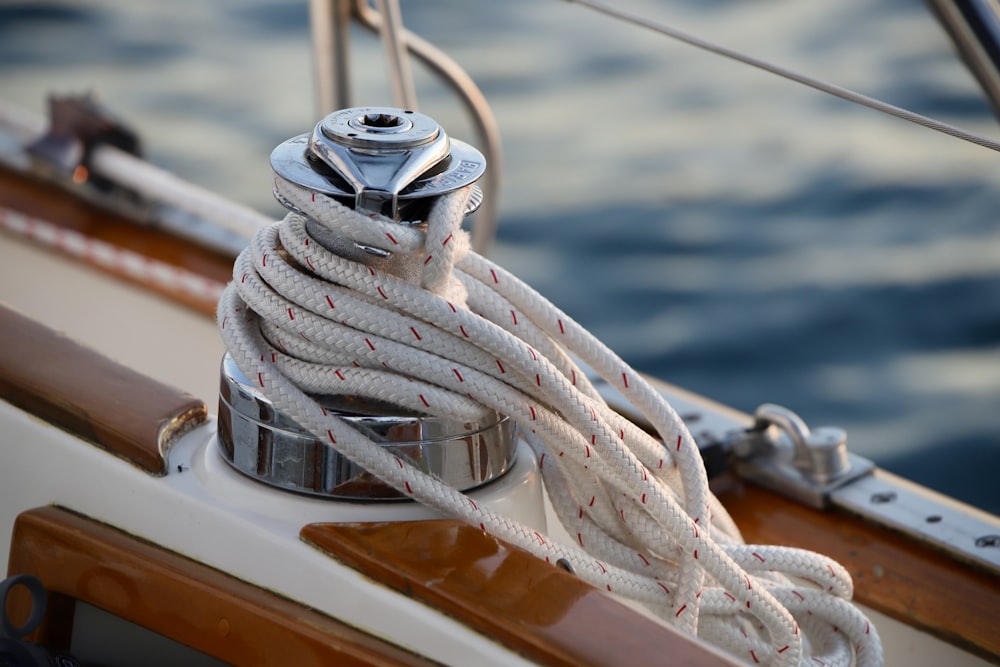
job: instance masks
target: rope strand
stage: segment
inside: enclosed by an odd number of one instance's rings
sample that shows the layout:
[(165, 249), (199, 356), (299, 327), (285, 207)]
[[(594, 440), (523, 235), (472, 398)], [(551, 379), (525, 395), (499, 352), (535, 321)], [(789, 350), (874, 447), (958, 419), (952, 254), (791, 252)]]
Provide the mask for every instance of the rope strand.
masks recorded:
[[(460, 228), (467, 190), (444, 196), (431, 209), (424, 233), (413, 226), (397, 235), (389, 222), (357, 213), (322, 195), (308, 195), (283, 179), (275, 179), (278, 198), (296, 206), (284, 221), (261, 229), (234, 265), (234, 277), (219, 304), (219, 324), (223, 339), (243, 373), (258, 381), (275, 406), (317, 437), (404, 494), (554, 563), (564, 558), (582, 578), (596, 586), (643, 603), (669, 623), (703, 637), (745, 660), (790, 667), (815, 657), (829, 664), (877, 665), (882, 651), (872, 626), (845, 600), (852, 593), (849, 574), (827, 558), (797, 549), (744, 545), (730, 518), (709, 491), (704, 467), (694, 440), (674, 410), (639, 375), (579, 325), (509, 273), (470, 251), (466, 234)], [(473, 416), (487, 408), (511, 416), (534, 451), (555, 511), (575, 544), (561, 544), (499, 514), (420, 471), (321, 408), (309, 394), (346, 394), (372, 397), (437, 416)], [(423, 264), (420, 286), (337, 256), (309, 236), (306, 216), (346, 239), (360, 229), (365, 243), (400, 253), (400, 240)], [(572, 358), (580, 358), (625, 394), (656, 428), (659, 441), (611, 410), (598, 396)]]

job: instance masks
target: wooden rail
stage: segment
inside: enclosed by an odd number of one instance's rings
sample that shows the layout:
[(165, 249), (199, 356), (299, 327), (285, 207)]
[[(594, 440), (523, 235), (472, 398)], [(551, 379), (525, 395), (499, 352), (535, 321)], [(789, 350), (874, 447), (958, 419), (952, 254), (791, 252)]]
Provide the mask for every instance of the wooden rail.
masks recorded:
[(574, 576), (478, 530), (452, 520), (375, 524), (312, 524), (302, 528), (302, 538), (327, 553), (405, 595), (435, 607), (504, 644), (538, 664), (566, 667), (607, 667), (675, 664), (695, 667), (728, 666), (741, 664), (703, 643), (657, 623)]
[(200, 400), (121, 365), (0, 304), (0, 398), (116, 455), (155, 475), (166, 474), (166, 452), (181, 434), (207, 419), (207, 409)]
[[(351, 667), (429, 667), (434, 663), (299, 604), (94, 521), (55, 507), (44, 507), (21, 514), (15, 525), (8, 574), (28, 574), (38, 577), (49, 591), (49, 614), (31, 638), (53, 649), (69, 650), (75, 602), (82, 601), (232, 665), (317, 667), (332, 665)], [(21, 623), (28, 609), (27, 595), (14, 600), (12, 614)]]

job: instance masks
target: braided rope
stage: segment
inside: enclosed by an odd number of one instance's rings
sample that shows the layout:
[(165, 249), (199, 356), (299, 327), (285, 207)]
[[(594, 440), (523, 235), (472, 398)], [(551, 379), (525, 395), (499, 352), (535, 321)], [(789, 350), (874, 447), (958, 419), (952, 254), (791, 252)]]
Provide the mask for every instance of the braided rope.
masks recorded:
[[(695, 633), (747, 661), (785, 666), (809, 663), (868, 666), (881, 664), (881, 646), (873, 627), (848, 601), (852, 591), (849, 574), (832, 560), (794, 548), (745, 545), (731, 519), (711, 493), (697, 446), (682, 421), (661, 396), (609, 349), (514, 276), (469, 250), (468, 235), (460, 229), (468, 188), (438, 199), (427, 218), (425, 231), (356, 212), (276, 177), (275, 194), (293, 210), (284, 221), (260, 229), (234, 266), (234, 278), (220, 301), (218, 319), (223, 340), (242, 371), (257, 382), (275, 406), (325, 442), (402, 493), (554, 563), (565, 558), (578, 575), (594, 585), (641, 602), (678, 628)], [(512, 417), (536, 455), (553, 507), (575, 544), (561, 544), (501, 515), (408, 464), (320, 407), (308, 394), (364, 395), (432, 415), (475, 420), (487, 407)], [(304, 223), (310, 219), (363, 244), (415, 255), (423, 262), (419, 286), (338, 256), (311, 239)], [(570, 357), (582, 359), (631, 400), (656, 429), (659, 441), (608, 408)]]

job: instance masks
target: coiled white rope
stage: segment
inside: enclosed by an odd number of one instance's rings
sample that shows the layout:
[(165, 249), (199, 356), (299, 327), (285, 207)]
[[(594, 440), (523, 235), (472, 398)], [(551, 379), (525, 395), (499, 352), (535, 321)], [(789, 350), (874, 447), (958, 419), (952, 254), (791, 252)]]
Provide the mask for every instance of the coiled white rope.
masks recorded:
[[(668, 622), (706, 639), (750, 663), (872, 666), (882, 664), (881, 646), (874, 628), (848, 601), (853, 591), (849, 575), (840, 565), (822, 555), (785, 547), (745, 545), (728, 515), (711, 493), (695, 442), (672, 408), (643, 379), (593, 336), (515, 277), (470, 250), (467, 234), (460, 229), (469, 189), (438, 198), (423, 230), (356, 212), (276, 177), (276, 195), (299, 212), (260, 230), (234, 265), (234, 279), (220, 301), (218, 317), (223, 339), (243, 373), (256, 380), (273, 403), (309, 431), (404, 494), (554, 563), (565, 558), (578, 576), (599, 587), (642, 602)], [(513, 417), (536, 454), (554, 508), (575, 544), (562, 544), (505, 517), (413, 467), (320, 407), (308, 394), (344, 394), (376, 398), (436, 416), (475, 419), (487, 407)], [(355, 241), (396, 253), (414, 253), (424, 264), (419, 286), (330, 253), (307, 234), (307, 217)], [(574, 354), (627, 396), (657, 430), (658, 441), (607, 407), (570, 358)]]

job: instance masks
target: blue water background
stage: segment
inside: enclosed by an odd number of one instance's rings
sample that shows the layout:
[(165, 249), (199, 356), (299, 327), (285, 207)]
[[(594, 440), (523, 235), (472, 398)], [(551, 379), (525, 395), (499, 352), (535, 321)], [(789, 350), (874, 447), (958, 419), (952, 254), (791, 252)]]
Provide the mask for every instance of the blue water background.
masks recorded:
[[(1000, 513), (1000, 183), (1000, 156), (730, 63), (561, 2), (453, 2), (404, 2), (405, 23), (465, 66), (491, 101), (504, 134), (502, 222), (494, 255), (607, 342), (636, 368), (749, 412), (764, 401), (785, 404), (813, 423), (847, 427), (852, 448), (890, 470), (990, 510)], [(0, 98), (41, 111), (46, 93), (92, 89), (144, 134), (148, 156), (187, 178), (278, 215), (269, 193), (267, 156), (276, 143), (310, 128), (316, 118), (306, 3), (257, 0), (30, 3), (0, 3)], [(734, 0), (634, 1), (622, 5), (690, 29), (708, 38), (990, 136), (1000, 136), (996, 120), (935, 20), (919, 0)], [(352, 36), (355, 104), (391, 104), (378, 43), (357, 29)], [(468, 122), (446, 90), (421, 70), (417, 77), (421, 110), (438, 118), (456, 136), (474, 141)]]

